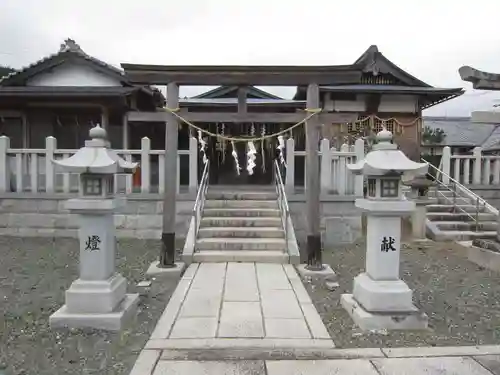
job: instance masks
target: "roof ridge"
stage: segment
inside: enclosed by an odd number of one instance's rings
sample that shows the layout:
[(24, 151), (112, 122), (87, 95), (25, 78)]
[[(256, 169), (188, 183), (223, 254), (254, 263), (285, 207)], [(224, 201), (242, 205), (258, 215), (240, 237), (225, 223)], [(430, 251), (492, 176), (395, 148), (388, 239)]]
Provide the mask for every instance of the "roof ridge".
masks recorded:
[(105, 62), (101, 60), (89, 55), (83, 51), (79, 45), (72, 39), (68, 37), (60, 46), (59, 51), (48, 55), (32, 63), (12, 72), (5, 76), (0, 78), (0, 86), (4, 82), (11, 78), (28, 70), (40, 64), (56, 57), (65, 53), (70, 53), (75, 54), (85, 59), (93, 62), (103, 67), (105, 67), (111, 70), (125, 78), (126, 76), (124, 71)]

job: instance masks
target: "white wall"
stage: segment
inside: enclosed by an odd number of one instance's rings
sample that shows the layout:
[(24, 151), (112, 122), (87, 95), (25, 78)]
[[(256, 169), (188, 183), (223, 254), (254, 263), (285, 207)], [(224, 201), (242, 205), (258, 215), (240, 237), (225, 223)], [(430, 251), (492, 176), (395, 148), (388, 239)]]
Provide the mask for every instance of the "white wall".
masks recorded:
[(54, 68), (51, 72), (43, 73), (34, 77), (27, 82), (27, 86), (122, 86), (119, 81), (98, 72), (87, 66), (66, 63), (58, 67)]
[(381, 100), (378, 111), (381, 112), (387, 112), (410, 113), (416, 113), (418, 110), (417, 104), (417, 100), (414, 96), (408, 95), (382, 95)]
[[(383, 112), (410, 113), (415, 113), (418, 111), (417, 100), (414, 96), (404, 95), (382, 95), (380, 105), (378, 111)], [(363, 112), (366, 110), (365, 95), (357, 95), (356, 101), (335, 100), (331, 100), (328, 94), (325, 97), (324, 109), (328, 111), (353, 112)]]

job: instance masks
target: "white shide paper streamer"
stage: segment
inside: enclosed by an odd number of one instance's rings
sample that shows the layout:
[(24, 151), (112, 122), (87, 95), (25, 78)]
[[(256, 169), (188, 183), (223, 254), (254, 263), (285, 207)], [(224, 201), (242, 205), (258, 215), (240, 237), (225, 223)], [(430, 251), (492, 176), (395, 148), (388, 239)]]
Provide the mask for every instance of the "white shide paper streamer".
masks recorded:
[(285, 148), (285, 144), (284, 139), (282, 135), (281, 135), (277, 137), (278, 141), (277, 151), (278, 149), (279, 151), (279, 157), (280, 163), (284, 165), (286, 168), (286, 165), (283, 153), (283, 149)]
[(254, 143), (250, 140), (247, 144), (248, 151), (247, 152), (247, 165), (246, 169), (247, 169), (249, 175), (253, 175), (255, 166), (256, 166), (255, 159), (256, 161), (256, 154), (257, 152)]

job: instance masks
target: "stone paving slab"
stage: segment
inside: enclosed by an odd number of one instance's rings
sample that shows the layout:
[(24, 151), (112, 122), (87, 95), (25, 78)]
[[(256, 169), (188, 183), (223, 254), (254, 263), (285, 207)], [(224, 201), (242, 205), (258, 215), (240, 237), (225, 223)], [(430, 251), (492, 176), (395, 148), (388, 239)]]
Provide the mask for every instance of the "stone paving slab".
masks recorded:
[(264, 338), (264, 328), (260, 302), (232, 302), (224, 301), (222, 305), (222, 309), (219, 327), (218, 337)]
[(212, 338), (208, 339), (201, 338), (197, 339), (151, 339), (145, 344), (145, 349), (156, 349), (161, 350), (180, 349), (193, 350), (226, 349), (233, 349), (237, 348), (242, 349), (246, 348), (251, 349), (259, 349), (262, 351), (280, 349), (334, 349), (334, 342), (330, 339), (326, 340), (322, 339), (276, 339), (266, 338), (262, 339), (246, 338), (243, 339), (239, 338)]
[(302, 348), (296, 349), (291, 348), (285, 349), (274, 349), (264, 350), (256, 348), (226, 348), (222, 349), (170, 349), (161, 351), (161, 360), (180, 360), (211, 361), (215, 360), (222, 361), (245, 360), (288, 360), (292, 358), (298, 360), (344, 359), (364, 359), (385, 358), (381, 350), (377, 348), (343, 349), (306, 349)]
[(376, 359), (371, 362), (377, 369), (381, 375), (491, 375), (491, 372), (487, 370), (477, 362), (471, 358), (465, 357), (436, 357), (432, 358), (402, 358)]
[(370, 362), (366, 360), (326, 360), (316, 361), (287, 360), (283, 361), (266, 361), (267, 375), (332, 375), (336, 374), (341, 375), (378, 375), (378, 373)]
[(488, 370), (494, 375), (500, 375), (500, 355), (486, 355), (482, 356), (477, 356), (473, 357), (475, 360)]
[(491, 355), (495, 354), (500, 355), (500, 345), (482, 345), (480, 346), (459, 346), (437, 347), (419, 347), (397, 348), (382, 348), (383, 353), (390, 358), (413, 357), (434, 357), (457, 356)]
[(159, 361), (153, 374), (154, 375), (265, 375), (265, 365), (263, 361), (251, 361), (221, 362), (215, 361), (209, 362), (187, 361)]

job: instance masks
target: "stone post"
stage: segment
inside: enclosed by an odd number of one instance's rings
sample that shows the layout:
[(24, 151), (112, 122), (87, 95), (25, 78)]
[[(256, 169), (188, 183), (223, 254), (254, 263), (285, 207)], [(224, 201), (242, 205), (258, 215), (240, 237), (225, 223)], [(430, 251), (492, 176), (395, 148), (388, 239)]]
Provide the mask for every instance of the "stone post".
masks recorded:
[(109, 148), (105, 130), (98, 126), (90, 130), (91, 141), (85, 141), (85, 146), (70, 158), (52, 161), (65, 172), (80, 174), (80, 190), (79, 197), (68, 201), (66, 207), (71, 213), (77, 215), (79, 224), (79, 257), (80, 261), (79, 278), (73, 282), (65, 294), (65, 305), (50, 316), (50, 326), (55, 327), (90, 328), (113, 330), (120, 330), (126, 318), (135, 312), (139, 298), (138, 294), (126, 294), (127, 282), (125, 278), (115, 271), (115, 247), (116, 241), (114, 219), (114, 211), (124, 203), (124, 199), (115, 199), (113, 186), (115, 173), (131, 172), (137, 165), (123, 160)]
[(11, 170), (9, 161), (7, 151), (10, 147), (10, 139), (6, 136), (0, 136), (0, 193), (10, 192), (10, 174)]

